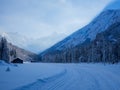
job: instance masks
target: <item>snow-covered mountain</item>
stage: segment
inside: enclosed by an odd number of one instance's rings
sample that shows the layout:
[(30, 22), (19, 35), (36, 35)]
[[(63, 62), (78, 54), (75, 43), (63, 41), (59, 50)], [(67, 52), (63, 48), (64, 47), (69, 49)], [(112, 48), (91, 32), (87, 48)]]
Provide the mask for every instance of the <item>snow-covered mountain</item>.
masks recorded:
[(8, 32), (0, 31), (0, 38), (5, 37), (9, 43), (11, 43), (19, 47), (32, 52), (37, 53), (38, 53), (38, 49), (40, 53), (41, 49), (40, 51), (41, 41), (40, 43), (36, 43), (39, 41), (37, 39), (29, 38), (16, 32)]
[(15, 45), (25, 49), (28, 50), (29, 50), (27, 47), (30, 42), (30, 39), (16, 32), (8, 32), (0, 31), (0, 37), (4, 37), (8, 40), (7, 41)]
[(63, 39), (63, 37), (67, 36), (66, 35), (62, 33), (59, 34), (55, 32), (56, 33), (51, 34), (48, 36), (46, 36), (38, 38), (31, 37), (27, 36), (29, 37), (20, 34), (16, 32), (8, 32), (0, 31), (0, 37), (4, 37), (8, 40), (7, 41), (19, 47), (24, 49), (35, 53), (39, 53), (43, 51), (47, 48), (55, 44), (57, 40), (58, 41), (59, 41)]
[(39, 53), (52, 46), (57, 42), (63, 39), (63, 38), (67, 35), (63, 33), (59, 33), (55, 32), (51, 34), (50, 35), (38, 38), (34, 39), (31, 40), (27, 47), (29, 50), (30, 48), (30, 52), (31, 51)]
[(1, 59), (7, 62), (10, 62), (17, 58), (19, 58), (23, 60), (24, 61), (38, 61), (39, 60), (39, 56), (36, 54), (21, 48), (7, 41), (6, 36), (5, 38), (6, 33), (3, 33), (1, 37), (0, 35), (0, 59)]
[(85, 40), (89, 38), (90, 40), (94, 40), (97, 34), (105, 30), (111, 25), (116, 22), (120, 22), (120, 10), (106, 10), (108, 11), (104, 11), (94, 19), (91, 23), (79, 30), (74, 33), (60, 42), (56, 44), (55, 45), (44, 52), (42, 53), (45, 53), (49, 51), (50, 50), (62, 50), (68, 48), (74, 47), (79, 44), (83, 43)]
[(52, 47), (48, 49), (42, 53), (40, 55), (45, 59), (47, 57), (51, 57), (52, 59), (51, 52), (52, 54), (55, 53), (53, 54), (60, 52), (65, 51), (69, 49), (73, 48), (80, 45), (86, 41), (87, 40), (91, 41), (95, 40), (97, 34), (98, 34), (105, 31), (106, 30), (112, 25), (118, 22), (120, 22), (120, 12), (119, 8), (118, 10), (113, 9), (115, 10), (106, 10), (101, 13), (89, 24), (81, 29), (80, 29), (71, 35), (60, 42), (56, 44)]

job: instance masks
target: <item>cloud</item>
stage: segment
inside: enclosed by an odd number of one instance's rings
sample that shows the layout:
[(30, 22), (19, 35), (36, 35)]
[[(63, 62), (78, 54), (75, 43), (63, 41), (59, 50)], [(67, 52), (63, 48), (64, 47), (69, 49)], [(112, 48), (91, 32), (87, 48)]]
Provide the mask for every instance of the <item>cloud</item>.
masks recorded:
[[(42, 40), (39, 41), (41, 43), (41, 47), (43, 47), (45, 46), (45, 44), (49, 44), (45, 47), (51, 46), (51, 42), (53, 44), (61, 39), (62, 36), (62, 38), (66, 37), (64, 35), (68, 36), (69, 35), (87, 24), (100, 12), (104, 9), (104, 7), (112, 1), (113, 0), (0, 0), (0, 26), (4, 31), (9, 32), (17, 32), (21, 34), (30, 38), (37, 39), (42, 38)], [(45, 37), (50, 38), (49, 41), (45, 41), (43, 39), (45, 39)], [(51, 34), (56, 33), (57, 33), (58, 37), (57, 37)], [(52, 40), (56, 37), (57, 38), (59, 38), (54, 41)], [(42, 45), (42, 43), (45, 43), (43, 46)], [(60, 34), (64, 34), (63, 36)]]
[(60, 41), (65, 38), (66, 35), (63, 33), (59, 33), (55, 32), (51, 34), (52, 35), (47, 36), (37, 39), (32, 39), (30, 45), (29, 43), (26, 49), (30, 50), (31, 51), (39, 53), (50, 47), (55, 44), (56, 44), (56, 42)]
[[(17, 31), (21, 33), (22, 29), (26, 34), (31, 32), (31, 33), (34, 37), (37, 35), (34, 35), (33, 31), (35, 31), (35, 30), (40, 34), (39, 36), (43, 35), (42, 31), (43, 32), (45, 31), (46, 33), (43, 34), (46, 34), (47, 34), (51, 32), (55, 32), (55, 31), (59, 32), (59, 28), (60, 29), (62, 28), (60, 31), (63, 33), (69, 34), (73, 32), (77, 29), (70, 26), (73, 25), (77, 24), (76, 25), (77, 28), (83, 26), (86, 22), (86, 24), (92, 19), (93, 19), (96, 14), (101, 11), (104, 7), (110, 0), (104, 0), (106, 1), (101, 0), (97, 1), (93, 0), (94, 2), (94, 3), (89, 0), (84, 1), (76, 0), (37, 0), (22, 0), (18, 1), (14, 0), (9, 1), (11, 2), (7, 2), (2, 5), (1, 10), (2, 12), (3, 10), (2, 15), (0, 19), (2, 19), (1, 23), (4, 23), (4, 27), (8, 26), (7, 27), (6, 31)], [(97, 6), (97, 8), (94, 7)], [(64, 30), (63, 27), (64, 27), (65, 27)], [(71, 31), (73, 31), (72, 32), (68, 32)], [(6, 0), (8, 1), (10, 0)]]

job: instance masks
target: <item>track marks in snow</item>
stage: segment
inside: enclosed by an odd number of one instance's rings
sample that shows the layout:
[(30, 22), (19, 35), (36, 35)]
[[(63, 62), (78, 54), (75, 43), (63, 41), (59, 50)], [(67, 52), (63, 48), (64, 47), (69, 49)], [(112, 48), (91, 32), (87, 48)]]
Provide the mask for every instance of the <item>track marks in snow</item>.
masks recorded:
[(40, 79), (39, 79), (35, 82), (25, 86), (21, 87), (15, 90), (18, 90), (49, 90), (119, 90), (120, 88), (120, 75), (119, 71), (118, 71), (120, 67), (116, 70), (112, 65), (113, 69), (109, 66), (110, 67), (106, 66), (88, 65), (90, 64), (86, 65), (74, 64), (72, 65), (61, 65), (61, 66), (64, 70), (61, 72), (57, 74), (46, 78)]
[[(45, 78), (39, 79), (36, 81), (32, 83), (21, 87), (14, 90), (34, 90), (32, 89), (37, 90), (42, 90), (43, 87), (41, 86), (43, 86), (47, 83), (53, 82), (57, 79), (64, 77), (65, 73), (66, 75), (67, 70), (66, 69), (61, 72), (52, 76), (47, 77)], [(49, 89), (52, 90), (54, 89)]]
[[(120, 79), (118, 75), (120, 74), (116, 75), (118, 74), (115, 73), (105, 67), (101, 68), (96, 68), (98, 67), (94, 68), (91, 68), (87, 67), (89, 68), (84, 67), (86, 68), (82, 68), (86, 73), (87, 71), (87, 75), (92, 76), (90, 77), (94, 77), (93, 78), (96, 82), (95, 86), (96, 84), (97, 86), (97, 88), (96, 86), (97, 90), (119, 90), (120, 88)], [(92, 89), (95, 90), (96, 90), (96, 89)], [(119, 71), (117, 72), (119, 73)], [(87, 90), (89, 90), (88, 88)]]

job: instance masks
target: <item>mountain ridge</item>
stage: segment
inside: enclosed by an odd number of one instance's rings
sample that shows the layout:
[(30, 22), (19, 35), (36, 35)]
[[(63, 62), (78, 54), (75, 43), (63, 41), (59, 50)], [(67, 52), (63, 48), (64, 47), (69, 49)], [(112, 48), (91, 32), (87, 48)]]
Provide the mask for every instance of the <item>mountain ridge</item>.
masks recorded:
[(12, 62), (14, 59), (19, 58), (23, 60), (24, 61), (39, 61), (39, 56), (36, 54), (21, 48), (15, 45), (14, 45), (11, 43), (7, 41), (6, 37), (4, 37), (4, 35), (0, 37), (0, 59), (6, 61), (8, 63)]
[[(56, 48), (56, 46), (58, 51), (60, 48), (57, 47), (61, 47), (63, 46), (61, 45), (65, 43), (63, 42), (68, 42), (67, 45), (68, 43), (69, 45), (69, 41), (70, 43), (73, 41), (70, 39), (72, 38), (74, 42), (75, 39), (79, 38), (79, 39), (81, 39), (77, 41), (77, 40), (76, 39), (77, 43), (76, 41), (76, 44), (84, 42), (87, 38), (84, 37), (88, 37), (86, 36), (90, 33), (87, 33), (91, 31), (88, 29), (94, 27), (91, 25), (95, 25), (93, 24), (98, 23), (94, 28), (97, 28), (98, 25), (100, 28), (100, 23), (102, 22), (102, 23), (104, 26), (102, 26), (102, 30), (100, 30), (101, 28), (99, 30), (99, 28), (96, 30), (98, 34), (99, 33), (105, 30), (106, 28), (107, 30), (108, 25), (109, 27), (108, 23), (105, 24), (107, 25), (104, 25), (103, 21), (102, 21), (103, 20), (107, 17), (105, 16), (103, 19), (104, 14), (109, 14), (109, 18), (107, 15), (108, 20), (107, 18), (107, 22), (108, 22), (112, 22), (111, 24), (110, 25), (115, 22), (120, 21), (120, 20), (120, 16), (114, 15), (117, 11), (119, 14), (120, 15), (120, 10), (120, 9), (116, 10), (108, 9), (110, 10), (106, 10), (100, 13), (95, 19), (91, 21), (92, 22), (82, 28), (78, 30), (69, 36), (57, 43), (51, 47), (41, 53), (41, 54), (46, 53), (44, 52), (51, 50), (49, 49)], [(96, 34), (92, 34), (91, 36), (90, 34), (88, 38), (92, 39), (91, 40), (95, 39)], [(117, 19), (114, 21), (113, 22), (112, 21), (113, 18), (111, 19), (112, 16), (116, 17), (118, 16), (119, 17), (119, 19)], [(101, 19), (102, 16), (102, 18), (101, 22), (100, 20), (99, 22), (98, 19)], [(72, 45), (70, 44), (71, 45), (67, 46), (71, 48)], [(81, 37), (82, 36), (82, 37), (83, 38), (81, 38), (78, 37)], [(83, 37), (82, 34), (83, 34), (84, 34)], [(95, 29), (90, 29), (93, 30)], [(71, 40), (71, 41), (70, 41), (67, 40)], [(93, 32), (92, 30), (91, 32)], [(64, 47), (66, 47), (65, 45)]]
[(89, 39), (89, 41), (91, 41), (95, 40), (97, 34), (103, 32), (113, 24), (117, 22), (120, 22), (120, 11), (119, 9), (117, 10), (108, 10), (104, 11), (97, 16), (92, 22), (81, 29), (80, 29), (74, 33), (63, 40), (59, 42), (50, 48), (41, 53), (40, 54), (40, 55), (42, 58), (51, 57), (52, 59), (51, 53), (56, 53), (54, 54), (67, 50), (83, 43), (87, 40)]

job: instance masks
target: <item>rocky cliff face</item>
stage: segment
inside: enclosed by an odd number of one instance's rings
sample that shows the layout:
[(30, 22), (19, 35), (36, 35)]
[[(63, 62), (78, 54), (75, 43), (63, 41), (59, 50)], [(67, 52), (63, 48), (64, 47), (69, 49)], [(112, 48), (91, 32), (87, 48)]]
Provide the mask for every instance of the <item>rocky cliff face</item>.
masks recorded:
[(109, 10), (103, 12), (88, 25), (80, 30), (76, 32), (64, 40), (60, 42), (44, 52), (40, 54), (42, 58), (43, 61), (48, 62), (108, 62), (112, 63), (117, 62), (120, 60), (120, 39), (120, 10)]
[(5, 62), (10, 62), (16, 58), (19, 58), (23, 60), (24, 61), (38, 61), (39, 59), (38, 55), (37, 55), (33, 53), (20, 48), (16, 46), (11, 44), (12, 43), (8, 43), (5, 37), (1, 37), (0, 40), (0, 59), (7, 61)]

